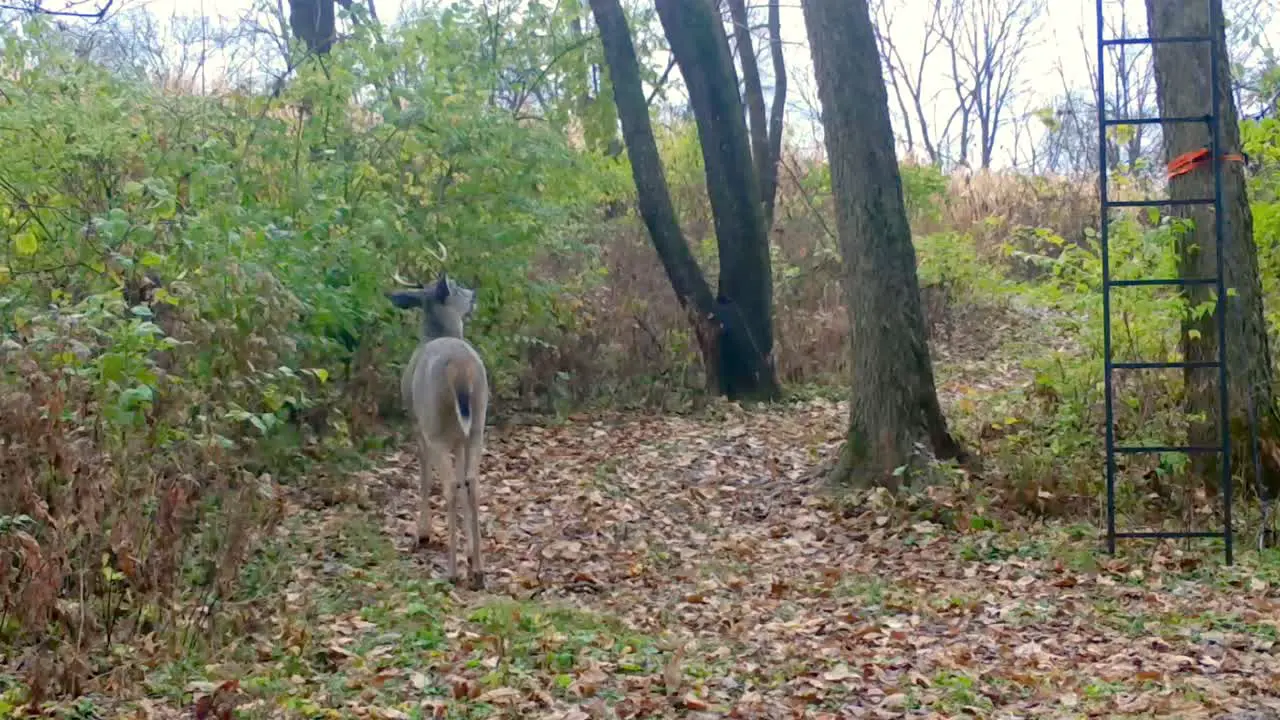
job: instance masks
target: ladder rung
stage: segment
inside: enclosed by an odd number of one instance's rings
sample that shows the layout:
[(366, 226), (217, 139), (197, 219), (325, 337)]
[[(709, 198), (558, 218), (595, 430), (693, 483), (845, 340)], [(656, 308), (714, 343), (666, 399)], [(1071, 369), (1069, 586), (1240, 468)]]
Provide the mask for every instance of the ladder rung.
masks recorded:
[(1219, 446), (1118, 446), (1113, 448), (1113, 452), (1117, 454), (1171, 453), (1200, 454), (1208, 454), (1221, 453), (1223, 449)]
[(1135, 531), (1131, 532), (1115, 532), (1115, 537), (1119, 538), (1142, 539), (1175, 539), (1198, 538), (1219, 538), (1224, 537), (1224, 532), (1198, 531)]
[(1107, 201), (1103, 203), (1103, 208), (1120, 207), (1150, 207), (1173, 206), (1205, 205), (1214, 204), (1214, 198), (1195, 198), (1191, 199), (1176, 200), (1174, 199), (1157, 199), (1122, 201)]
[(1145, 125), (1168, 124), (1180, 124), (1206, 122), (1211, 122), (1214, 116), (1208, 115), (1193, 116), (1138, 118), (1120, 118), (1108, 119), (1103, 122), (1107, 126)]
[(1216, 361), (1192, 361), (1190, 362), (1178, 361), (1172, 362), (1114, 362), (1110, 365), (1114, 369), (1193, 369), (1216, 368), (1220, 364)]
[(1167, 44), (1176, 43), (1208, 43), (1214, 39), (1210, 36), (1170, 36), (1168, 37), (1143, 37), (1103, 39), (1101, 44), (1105, 46), (1128, 45)]
[(1213, 278), (1186, 278), (1184, 279), (1174, 278), (1168, 279), (1144, 279), (1114, 280), (1108, 281), (1107, 285), (1111, 287), (1152, 286), (1180, 286), (1203, 285), (1212, 285), (1217, 283), (1217, 279)]

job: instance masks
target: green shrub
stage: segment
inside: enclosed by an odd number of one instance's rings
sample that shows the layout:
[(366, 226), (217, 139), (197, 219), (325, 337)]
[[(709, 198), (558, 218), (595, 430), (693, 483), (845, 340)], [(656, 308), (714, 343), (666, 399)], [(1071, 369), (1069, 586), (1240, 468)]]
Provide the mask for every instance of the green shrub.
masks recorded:
[[(361, 32), (338, 46), (324, 64), (305, 63), (277, 97), (230, 93), (214, 96), (173, 95), (85, 61), (41, 18), (0, 35), (5, 98), (0, 98), (0, 249), (0, 518), (10, 519), (0, 538), (0, 604), (9, 609), (5, 640), (32, 640), (52, 622), (101, 633), (68, 640), (73, 648), (181, 622), (166, 599), (175, 591), (230, 595), (238, 565), (277, 512), (276, 487), (315, 457), (342, 450), (373, 428), (378, 406), (396, 394), (395, 373), (417, 340), (418, 320), (392, 309), (384, 296), (396, 274), (429, 281), (442, 267), (483, 293), (471, 330), (499, 396), (510, 396), (529, 378), (531, 353), (575, 332), (577, 297), (601, 279), (576, 261), (552, 278), (539, 272), (538, 262), (582, 254), (585, 224), (626, 178), (613, 162), (573, 150), (565, 136), (545, 123), (529, 123), (490, 103), (485, 65), (420, 60), (479, 56), (485, 30), (463, 9), (404, 26), (381, 43)], [(534, 368), (554, 378), (560, 362)]]

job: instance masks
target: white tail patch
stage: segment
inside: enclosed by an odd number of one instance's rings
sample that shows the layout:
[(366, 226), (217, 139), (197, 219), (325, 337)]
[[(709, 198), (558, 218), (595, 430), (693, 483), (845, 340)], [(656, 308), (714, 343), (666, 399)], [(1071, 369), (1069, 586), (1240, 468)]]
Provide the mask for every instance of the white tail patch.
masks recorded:
[(455, 406), (457, 414), (459, 426), (461, 427), (463, 434), (469, 437), (471, 433), (471, 422), (472, 418), (469, 406), (469, 399), (460, 394), (455, 398), (456, 402)]
[(475, 368), (464, 359), (456, 359), (449, 362), (446, 372), (452, 391), (456, 416), (460, 428), (464, 436), (470, 437), (473, 413), (474, 386)]

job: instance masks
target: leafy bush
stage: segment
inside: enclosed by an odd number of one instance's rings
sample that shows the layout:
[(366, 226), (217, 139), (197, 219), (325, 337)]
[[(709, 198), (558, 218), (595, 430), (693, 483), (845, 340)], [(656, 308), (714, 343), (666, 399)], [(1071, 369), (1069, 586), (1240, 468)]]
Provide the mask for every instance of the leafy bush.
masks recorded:
[(270, 532), (278, 479), (370, 432), (380, 405), (393, 405), (396, 368), (417, 340), (417, 319), (395, 312), (383, 296), (395, 274), (430, 280), (442, 266), (483, 293), (472, 330), (499, 395), (512, 395), (533, 370), (554, 377), (562, 361), (531, 365), (530, 356), (575, 330), (575, 298), (600, 280), (575, 264), (553, 279), (537, 272), (538, 262), (582, 250), (582, 224), (623, 177), (604, 161), (572, 150), (564, 135), (493, 106), (469, 67), (418, 62), (423, 55), (477, 53), (482, 28), (461, 13), (408, 25), (383, 44), (361, 33), (336, 49), (324, 67), (306, 63), (276, 98), (232, 93), (209, 97), (170, 94), (85, 61), (39, 18), (2, 36), (0, 133), (6, 154), (0, 177), (0, 353), (0, 495), (3, 632), (7, 640), (35, 639), (56, 619), (89, 635), (66, 640), (77, 652), (102, 641), (181, 622), (165, 599), (175, 592), (206, 591), (225, 598), (256, 533)]
[[(1032, 506), (1070, 514), (1073, 499), (1096, 499), (1102, 478), (1103, 374), (1104, 341), (1101, 317), (1101, 255), (1098, 234), (1089, 231), (1083, 244), (1071, 244), (1057, 238), (1057, 256), (1022, 255), (1048, 273), (1046, 281), (1017, 285), (1017, 297), (1037, 308), (1046, 325), (1042, 330), (1048, 347), (1031, 340), (1023, 363), (1036, 374), (1033, 385), (994, 402), (995, 411), (983, 416), (1006, 418), (985, 428), (999, 466), (1007, 469), (1013, 490)], [(1185, 303), (1173, 288), (1125, 288), (1112, 290), (1113, 354), (1116, 360), (1160, 360), (1174, 357)], [(1115, 374), (1117, 438), (1126, 443), (1175, 444), (1186, 431), (1180, 402), (1182, 379), (1178, 371)], [(1110, 229), (1112, 270), (1114, 279), (1176, 276), (1175, 236), (1186, 227), (1180, 220), (1154, 218), (1158, 224), (1142, 223), (1133, 214), (1114, 217)], [(1144, 477), (1166, 476), (1180, 465), (1181, 457), (1137, 458), (1124, 459), (1126, 494), (1119, 499), (1131, 510), (1140, 511), (1134, 504), (1154, 490), (1141, 484)]]
[(1258, 121), (1242, 123), (1242, 137), (1244, 150), (1249, 155), (1256, 170), (1250, 175), (1249, 190), (1254, 223), (1254, 236), (1258, 249), (1259, 271), (1263, 287), (1264, 297), (1270, 301), (1265, 304), (1268, 326), (1271, 332), (1271, 347), (1275, 348), (1280, 335), (1280, 303), (1272, 300), (1280, 297), (1280, 165), (1280, 122), (1272, 116)]

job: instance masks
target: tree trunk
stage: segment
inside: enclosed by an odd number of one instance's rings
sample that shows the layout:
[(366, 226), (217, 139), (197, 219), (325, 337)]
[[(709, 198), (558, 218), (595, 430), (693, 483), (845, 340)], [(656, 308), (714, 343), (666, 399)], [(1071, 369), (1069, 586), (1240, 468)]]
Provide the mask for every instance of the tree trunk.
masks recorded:
[(670, 196), (649, 116), (648, 104), (644, 95), (639, 66), (629, 28), (619, 0), (589, 0), (601, 38), (610, 80), (637, 191), (637, 202), (641, 216), (679, 301), (690, 313), (710, 382), (717, 382), (718, 342), (709, 322), (715, 313), (715, 303), (709, 286), (681, 231)]
[(732, 399), (774, 399), (779, 393), (772, 358), (772, 281), (768, 237), (736, 74), (723, 25), (710, 0), (657, 0), (656, 8), (675, 59), (684, 77), (698, 130), (719, 248), (720, 294), (717, 305), (721, 327), (719, 372), (722, 392)]
[(815, 69), (836, 207), (837, 230), (845, 267), (845, 291), (851, 325), (853, 372), (848, 435), (832, 480), (863, 486), (896, 483), (895, 469), (914, 465), (916, 442), (927, 440), (937, 457), (964, 459), (964, 451), (949, 433), (937, 396), (921, 303), (916, 264), (897, 161), (886, 90), (867, 0), (803, 0), (802, 5)]
[(327, 54), (333, 45), (336, 30), (335, 11), (335, 0), (290, 0), (290, 27), (295, 37), (302, 41), (310, 52), (320, 55)]
[[(1247, 428), (1250, 404), (1255, 408), (1264, 442), (1274, 440), (1272, 375), (1251, 210), (1247, 198), (1244, 169), (1240, 162), (1225, 161), (1222, 169), (1224, 209), (1224, 281), (1234, 295), (1228, 295), (1226, 325), (1229, 404), (1233, 434)], [(1155, 44), (1153, 57), (1158, 105), (1162, 116), (1193, 116), (1206, 114), (1211, 106), (1210, 57), (1208, 46), (1197, 44)], [(1186, 233), (1179, 244), (1181, 277), (1187, 278), (1216, 276), (1216, 232), (1212, 205), (1182, 208), (1182, 215), (1193, 220), (1194, 228)], [(1151, 37), (1210, 35), (1209, 3), (1183, 0), (1145, 0)], [(1217, 370), (1185, 370), (1187, 412), (1204, 414), (1205, 421), (1192, 421), (1187, 437), (1192, 445), (1217, 445), (1219, 424)], [(1219, 24), (1211, 30), (1219, 53), (1218, 78), (1221, 102), (1218, 109), (1222, 154), (1235, 154), (1241, 152), (1240, 135), (1231, 82), (1224, 27)], [(1210, 313), (1199, 319), (1184, 319), (1181, 345), (1186, 361), (1212, 361), (1217, 359), (1217, 313)], [(1211, 134), (1205, 123), (1164, 124), (1163, 129), (1166, 161), (1211, 145)], [(1170, 181), (1169, 194), (1174, 199), (1213, 197), (1213, 171), (1207, 163)], [(1219, 486), (1218, 456), (1196, 455), (1193, 466), (1211, 493)], [(1246, 477), (1253, 478), (1252, 451), (1246, 438), (1234, 437), (1236, 465)], [(1212, 286), (1194, 286), (1185, 291), (1191, 308), (1213, 300)], [(1221, 0), (1211, 0), (1218, 18), (1222, 17)], [(1276, 497), (1274, 483), (1268, 482), (1271, 497)]]
[[(766, 188), (769, 175), (770, 158), (769, 129), (767, 125), (764, 97), (750, 29), (748, 14), (744, 0), (728, 0), (728, 4), (740, 63), (742, 68), (744, 92), (748, 115), (751, 146), (757, 178), (761, 184), (760, 193), (762, 200), (768, 196)], [(767, 231), (771, 223), (771, 215), (765, 207), (765, 226)]]
[(783, 124), (787, 91), (787, 77), (781, 37), (779, 0), (769, 0), (768, 15), (768, 23), (774, 79), (774, 96), (770, 110), (769, 131), (770, 163), (762, 185), (764, 197), (766, 220), (771, 228), (774, 214), (778, 181), (778, 168), (781, 157)]

